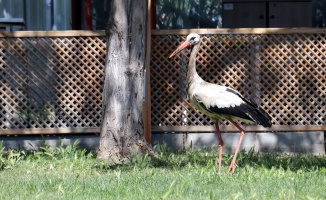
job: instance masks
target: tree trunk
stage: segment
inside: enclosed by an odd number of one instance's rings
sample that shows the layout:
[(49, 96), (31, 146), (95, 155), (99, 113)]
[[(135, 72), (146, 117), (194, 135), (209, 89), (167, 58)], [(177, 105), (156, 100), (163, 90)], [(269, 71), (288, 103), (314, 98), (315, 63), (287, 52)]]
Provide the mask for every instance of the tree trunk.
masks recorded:
[(98, 153), (98, 157), (117, 163), (128, 161), (133, 154), (137, 154), (152, 153), (144, 138), (144, 133), (142, 111), (144, 80), (146, 28), (147, 1), (143, 0), (112, 0), (111, 5), (111, 9), (106, 29), (107, 49), (106, 56), (105, 75), (102, 110), (103, 116), (100, 137), (100, 144)]

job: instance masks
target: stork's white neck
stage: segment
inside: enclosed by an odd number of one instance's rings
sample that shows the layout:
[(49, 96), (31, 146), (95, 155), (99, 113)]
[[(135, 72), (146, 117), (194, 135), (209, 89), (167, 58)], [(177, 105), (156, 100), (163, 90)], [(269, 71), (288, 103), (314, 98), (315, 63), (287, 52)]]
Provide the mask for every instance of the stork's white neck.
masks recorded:
[(197, 73), (196, 68), (196, 57), (199, 50), (200, 44), (199, 42), (198, 44), (197, 44), (193, 46), (189, 60), (189, 63), (187, 73), (187, 85), (188, 87), (196, 82), (200, 81), (204, 81), (203, 80)]

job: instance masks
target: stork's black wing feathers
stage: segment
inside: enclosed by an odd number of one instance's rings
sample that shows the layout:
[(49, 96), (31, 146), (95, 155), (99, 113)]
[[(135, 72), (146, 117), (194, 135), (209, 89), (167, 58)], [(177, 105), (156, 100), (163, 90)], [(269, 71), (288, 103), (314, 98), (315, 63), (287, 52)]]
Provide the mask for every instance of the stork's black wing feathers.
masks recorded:
[(239, 93), (236, 91), (232, 89), (228, 88), (226, 91), (236, 94), (239, 97), (245, 102), (239, 106), (233, 108), (228, 112), (238, 112), (240, 116), (238, 116), (242, 118), (245, 116), (249, 117), (243, 119), (247, 119), (249, 118), (256, 123), (256, 124), (261, 125), (264, 127), (271, 127), (272, 125), (271, 117), (270, 117), (266, 111), (262, 109), (257, 105), (249, 100), (245, 98)]
[(228, 107), (223, 107), (213, 106), (207, 107), (202, 103), (199, 100), (200, 105), (209, 112), (218, 114), (226, 116), (232, 116), (243, 119), (252, 121), (259, 125), (261, 125), (265, 127), (270, 127), (272, 126), (271, 117), (262, 109), (258, 106), (247, 99), (246, 100), (243, 96), (233, 89), (227, 88), (226, 91), (232, 93), (236, 95), (244, 101), (240, 105), (236, 105)]
[(245, 103), (238, 106), (231, 107), (227, 108), (223, 108), (213, 107), (208, 108), (209, 111), (221, 114), (233, 116), (243, 119), (250, 120), (254, 122), (259, 125), (261, 125), (265, 127), (271, 127), (272, 123), (271, 124), (271, 119), (270, 117), (265, 111), (258, 107), (254, 107), (250, 104)]

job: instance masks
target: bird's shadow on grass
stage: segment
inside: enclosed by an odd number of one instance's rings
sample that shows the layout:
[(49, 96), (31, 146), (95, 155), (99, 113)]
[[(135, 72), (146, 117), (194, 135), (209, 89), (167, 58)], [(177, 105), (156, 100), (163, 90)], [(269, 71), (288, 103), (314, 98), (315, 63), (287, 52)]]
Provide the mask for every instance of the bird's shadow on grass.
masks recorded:
[(277, 152), (262, 153), (252, 150), (248, 152), (241, 152), (238, 157), (237, 162), (240, 167), (248, 165), (254, 168), (279, 169), (283, 169), (293, 171), (299, 171), (297, 170), (306, 171), (312, 171), (317, 170), (322, 168), (326, 168), (326, 155), (310, 155), (301, 153), (295, 154), (284, 154)]
[[(217, 151), (207, 150), (209, 149), (176, 151), (165, 148), (157, 150), (157, 157), (147, 155), (141, 156), (134, 156), (128, 163), (118, 164), (114, 164), (102, 163), (95, 167), (102, 171), (119, 170), (125, 171), (148, 168), (160, 168), (177, 170), (181, 170), (187, 167), (197, 167), (217, 169)], [(259, 169), (263, 168), (268, 169), (284, 169), (294, 171), (302, 170), (303, 171), (314, 171), (322, 168), (326, 168), (326, 158), (324, 155), (320, 155), (290, 154), (283, 154), (275, 152), (267, 153), (262, 153), (251, 150), (247, 152), (242, 151), (238, 154), (237, 161), (238, 167), (241, 168), (247, 166)], [(223, 154), (222, 166), (228, 166), (234, 156), (229, 154)]]

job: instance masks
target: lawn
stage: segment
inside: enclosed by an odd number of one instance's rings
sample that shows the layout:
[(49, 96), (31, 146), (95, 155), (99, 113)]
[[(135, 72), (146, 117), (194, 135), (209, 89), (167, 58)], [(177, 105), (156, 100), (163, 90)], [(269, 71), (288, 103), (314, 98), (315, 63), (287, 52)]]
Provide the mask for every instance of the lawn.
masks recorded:
[(87, 151), (83, 149), (79, 149), (77, 143), (66, 147), (61, 146), (53, 150), (44, 146), (40, 151), (20, 151), (2, 152), (4, 148), (0, 148), (0, 199), (130, 199), (257, 199), (326, 199), (326, 156), (282, 155), (275, 153), (262, 154), (252, 151), (241, 153), (237, 162), (239, 166), (233, 174), (225, 175), (232, 157), (228, 155), (224, 156), (223, 175), (218, 175), (216, 164), (217, 152), (202, 150), (194, 151), (188, 150), (181, 152), (172, 152), (163, 145), (157, 149), (159, 159), (148, 156), (134, 158), (129, 164), (121, 165), (115, 165), (109, 164), (102, 160), (96, 159), (94, 151)]

